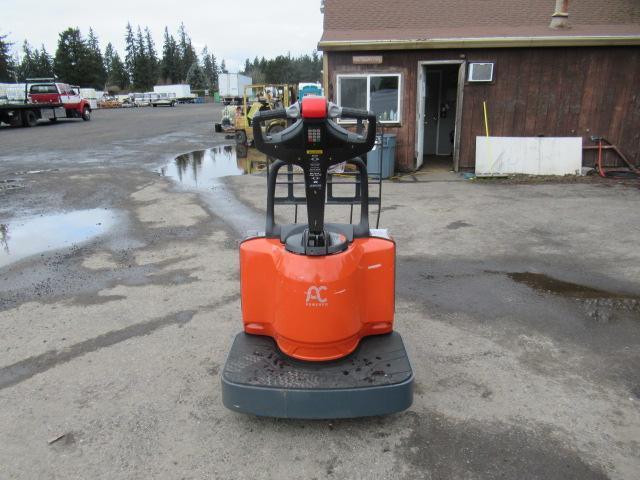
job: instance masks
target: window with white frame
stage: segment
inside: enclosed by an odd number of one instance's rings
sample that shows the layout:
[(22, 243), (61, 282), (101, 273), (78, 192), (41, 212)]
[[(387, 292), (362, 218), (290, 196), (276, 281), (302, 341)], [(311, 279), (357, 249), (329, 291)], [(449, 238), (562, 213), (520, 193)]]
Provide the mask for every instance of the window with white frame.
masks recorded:
[(375, 113), (379, 121), (385, 123), (399, 123), (401, 118), (400, 105), (400, 98), (401, 78), (400, 74), (346, 74), (337, 76), (337, 101), (340, 106), (370, 110)]

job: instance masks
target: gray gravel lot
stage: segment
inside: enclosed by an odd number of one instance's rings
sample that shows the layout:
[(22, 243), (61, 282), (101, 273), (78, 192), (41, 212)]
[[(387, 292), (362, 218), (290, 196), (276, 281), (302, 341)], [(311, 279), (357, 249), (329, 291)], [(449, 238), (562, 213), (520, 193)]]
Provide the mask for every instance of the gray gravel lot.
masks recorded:
[[(409, 411), (388, 417), (334, 421), (288, 421), (241, 416), (226, 410), (220, 402), (219, 372), (234, 335), (241, 329), (236, 243), (246, 225), (262, 226), (266, 180), (261, 175), (239, 176), (189, 190), (156, 172), (177, 154), (229, 142), (212, 131), (221, 107), (210, 105), (187, 105), (170, 108), (95, 111), (91, 122), (70, 121), (28, 129), (0, 128), (0, 185), (16, 185), (0, 191), (0, 224), (9, 224), (7, 247), (12, 248), (11, 230), (22, 218), (88, 209), (108, 209), (118, 218), (116, 225), (90, 241), (43, 253), (0, 267), (0, 479), (260, 478), (439, 479), (637, 479), (640, 465), (640, 189), (631, 184), (511, 184), (462, 181), (452, 174), (410, 176), (384, 184), (382, 225), (392, 230), (398, 246), (396, 325), (410, 352), (417, 381), (414, 405)], [(334, 219), (348, 218), (343, 212), (330, 209)]]

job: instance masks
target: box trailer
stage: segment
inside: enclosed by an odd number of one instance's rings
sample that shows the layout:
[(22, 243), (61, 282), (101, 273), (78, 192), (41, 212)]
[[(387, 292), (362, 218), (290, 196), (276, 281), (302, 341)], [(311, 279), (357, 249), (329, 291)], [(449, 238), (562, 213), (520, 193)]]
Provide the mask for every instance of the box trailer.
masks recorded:
[(239, 104), (241, 103), (244, 89), (245, 86), (252, 84), (252, 78), (238, 73), (220, 73), (218, 79), (219, 95), (222, 102), (226, 105), (233, 104), (231, 103)]
[(97, 91), (93, 88), (80, 88), (80, 95), (84, 98), (89, 100), (93, 99), (97, 99), (96, 92)]
[(195, 98), (195, 95), (191, 93), (190, 84), (175, 84), (171, 85), (154, 85), (154, 93), (163, 94), (173, 94), (177, 102), (182, 103), (193, 102)]
[(26, 84), (24, 83), (0, 83), (0, 103), (22, 103), (26, 100), (26, 96), (25, 92)]
[(98, 109), (97, 92), (94, 88), (80, 88), (79, 90), (80, 96), (88, 101), (92, 109)]

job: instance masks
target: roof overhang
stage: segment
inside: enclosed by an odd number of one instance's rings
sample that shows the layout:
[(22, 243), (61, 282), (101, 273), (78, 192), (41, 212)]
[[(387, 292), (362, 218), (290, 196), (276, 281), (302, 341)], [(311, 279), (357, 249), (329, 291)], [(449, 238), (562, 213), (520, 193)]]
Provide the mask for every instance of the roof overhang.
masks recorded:
[(451, 38), (442, 38), (415, 40), (347, 40), (341, 41), (321, 40), (318, 45), (318, 50), (329, 51), (391, 50), (445, 49), (496, 48), (549, 47), (617, 46), (629, 46), (640, 45), (640, 35), (575, 36), (564, 35), (560, 36), (530, 36)]

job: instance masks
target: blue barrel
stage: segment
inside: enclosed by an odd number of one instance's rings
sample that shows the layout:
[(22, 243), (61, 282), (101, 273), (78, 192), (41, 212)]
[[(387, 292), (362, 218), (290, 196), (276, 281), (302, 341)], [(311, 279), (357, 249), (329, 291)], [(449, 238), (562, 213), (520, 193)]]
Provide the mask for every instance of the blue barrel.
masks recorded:
[[(377, 134), (375, 146), (371, 151), (367, 153), (367, 171), (369, 176), (377, 178), (380, 176), (384, 179), (391, 178), (394, 174), (395, 160), (396, 138), (396, 134), (385, 134), (382, 136)], [(382, 157), (382, 163), (380, 163)]]

